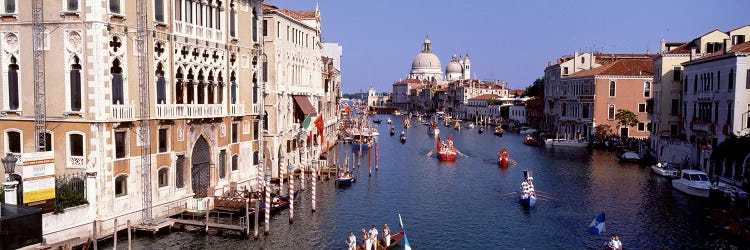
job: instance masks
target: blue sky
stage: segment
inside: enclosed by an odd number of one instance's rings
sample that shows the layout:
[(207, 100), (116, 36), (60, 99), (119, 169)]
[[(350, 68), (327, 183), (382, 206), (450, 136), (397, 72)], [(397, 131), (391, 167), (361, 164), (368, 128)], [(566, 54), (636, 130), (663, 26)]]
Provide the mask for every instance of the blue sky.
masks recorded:
[(480, 79), (495, 79), (508, 81), (511, 88), (523, 88), (542, 75), (548, 61), (555, 61), (559, 56), (579, 51), (599, 51), (615, 53), (657, 53), (660, 39), (671, 41), (687, 41), (715, 29), (727, 31), (750, 23), (750, 4), (747, 0), (709, 1), (686, 0), (680, 1), (638, 0), (616, 1), (587, 0), (583, 1), (561, 0), (542, 1), (538, 0), (514, 1), (488, 0), (475, 1), (445, 0), (327, 0), (314, 1), (304, 0), (288, 1), (266, 1), (282, 8), (301, 10), (313, 10), (318, 3), (321, 12), (324, 42), (337, 42), (343, 46), (342, 72), (343, 92), (349, 93), (367, 89), (372, 82), (378, 92), (391, 91), (391, 84), (407, 76), (413, 59), (420, 51), (424, 38), (428, 34), (433, 46), (433, 52), (438, 55), (444, 68), (453, 53), (470, 55), (473, 75)]

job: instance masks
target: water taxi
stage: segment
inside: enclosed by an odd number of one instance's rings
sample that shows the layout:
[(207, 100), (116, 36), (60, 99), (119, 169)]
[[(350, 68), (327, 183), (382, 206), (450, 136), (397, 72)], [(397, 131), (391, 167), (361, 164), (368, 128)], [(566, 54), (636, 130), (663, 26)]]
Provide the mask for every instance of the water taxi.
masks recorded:
[(708, 175), (704, 172), (697, 170), (682, 170), (680, 174), (678, 179), (672, 180), (672, 186), (676, 189), (690, 195), (702, 197), (709, 197), (711, 187), (711, 183), (709, 182)]
[(652, 171), (658, 175), (670, 178), (678, 178), (678, 172), (677, 168), (673, 167), (673, 164), (667, 163), (663, 163), (663, 164), (660, 162), (656, 164), (651, 166)]

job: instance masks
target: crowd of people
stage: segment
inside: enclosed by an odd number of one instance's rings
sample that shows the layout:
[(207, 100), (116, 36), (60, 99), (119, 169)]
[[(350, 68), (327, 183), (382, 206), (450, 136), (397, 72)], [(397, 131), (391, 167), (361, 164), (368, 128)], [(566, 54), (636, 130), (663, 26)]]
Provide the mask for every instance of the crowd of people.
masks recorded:
[[(373, 225), (371, 229), (368, 231), (363, 228), (361, 230), (362, 236), (361, 240), (366, 250), (374, 250), (378, 249), (378, 244), (384, 244), (383, 247), (388, 247), (391, 243), (391, 230), (387, 224), (383, 224), (382, 243), (378, 237), (379, 233), (376, 227)], [(357, 240), (356, 236), (353, 231), (350, 231), (347, 240), (345, 241), (347, 245), (349, 250), (353, 250), (357, 249)]]
[(529, 175), (529, 177), (522, 182), (521, 185), (521, 198), (524, 199), (531, 197), (535, 197), (535, 189), (533, 183), (533, 177)]
[(595, 135), (592, 139), (593, 145), (596, 147), (611, 150), (622, 149), (636, 152), (640, 151), (642, 145), (649, 145), (648, 139), (642, 138), (623, 137), (616, 135)]

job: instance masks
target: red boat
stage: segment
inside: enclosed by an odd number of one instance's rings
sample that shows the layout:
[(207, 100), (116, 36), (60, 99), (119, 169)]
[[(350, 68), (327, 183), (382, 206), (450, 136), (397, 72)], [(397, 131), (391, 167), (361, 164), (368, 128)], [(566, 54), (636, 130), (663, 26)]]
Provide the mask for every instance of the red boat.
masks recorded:
[(537, 145), (537, 141), (530, 135), (526, 135), (526, 136), (524, 140), (524, 144), (530, 146), (535, 146)]
[(436, 151), (438, 155), (438, 159), (441, 161), (455, 161), (457, 153), (457, 151), (453, 144), (453, 139), (452, 134), (447, 141), (441, 141), (439, 136), (438, 134), (438, 138), (436, 147)]
[(508, 148), (503, 147), (501, 151), (498, 154), (498, 164), (503, 168), (507, 168), (510, 159), (509, 157), (509, 153), (507, 149)]

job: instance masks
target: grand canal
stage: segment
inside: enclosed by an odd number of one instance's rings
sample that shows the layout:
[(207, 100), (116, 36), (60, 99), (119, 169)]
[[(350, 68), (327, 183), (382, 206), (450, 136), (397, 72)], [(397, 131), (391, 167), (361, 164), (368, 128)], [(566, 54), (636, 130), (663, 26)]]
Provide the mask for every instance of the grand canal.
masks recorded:
[[(497, 138), (488, 127), (482, 135), (475, 129), (454, 130), (441, 126), (441, 136), (445, 138), (452, 134), (458, 148), (467, 157), (459, 157), (455, 163), (442, 163), (426, 154), (435, 147), (435, 138), (427, 134), (427, 126), (415, 125), (406, 131), (408, 142), (401, 144), (397, 136), (388, 136), (388, 124), (376, 125), (380, 129), (379, 170), (368, 177), (366, 151), (360, 168), (356, 169), (358, 180), (352, 187), (341, 189), (334, 188), (333, 181), (321, 181), (318, 187), (317, 211), (312, 213), (309, 187), (295, 202), (295, 222), (289, 225), (287, 210), (272, 218), (270, 234), (258, 240), (196, 232), (177, 231), (156, 236), (139, 236), (133, 241), (134, 247), (154, 249), (345, 249), (344, 239), (351, 230), (360, 238), (359, 229), (376, 225), (381, 232), (383, 223), (387, 223), (398, 232), (398, 212), (402, 215), (411, 247), (418, 249), (582, 249), (599, 247), (606, 240), (606, 236), (594, 236), (587, 233), (588, 224), (599, 212), (606, 212), (607, 234), (619, 235), (627, 249), (705, 249), (732, 248), (738, 246), (705, 218), (707, 201), (688, 196), (672, 189), (669, 181), (652, 174), (647, 166), (616, 163), (613, 153), (583, 149), (531, 147), (523, 145), (521, 135), (511, 133)], [(536, 187), (555, 199), (540, 202), (531, 210), (522, 209), (515, 196), (501, 195), (518, 190), (524, 168), (534, 173)], [(502, 145), (508, 147), (512, 158), (519, 163), (504, 170), (498, 167), (494, 158)], [(332, 153), (341, 157), (352, 150), (350, 145), (341, 145)], [(402, 118), (394, 116), (394, 124), (400, 124)], [(371, 163), (374, 170), (375, 158), (372, 151)], [(398, 134), (404, 128), (396, 125)]]

